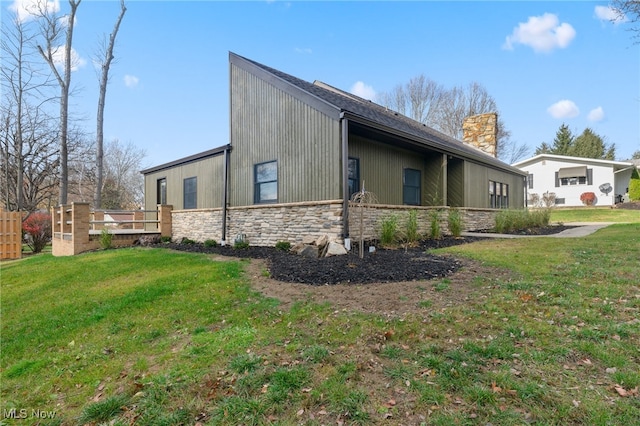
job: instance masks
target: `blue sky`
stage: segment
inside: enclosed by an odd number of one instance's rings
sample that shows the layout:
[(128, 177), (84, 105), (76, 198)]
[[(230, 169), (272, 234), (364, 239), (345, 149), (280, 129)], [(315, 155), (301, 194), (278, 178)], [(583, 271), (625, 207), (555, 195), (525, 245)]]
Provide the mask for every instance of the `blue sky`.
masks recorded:
[[(532, 151), (543, 142), (552, 143), (559, 126), (565, 122), (576, 135), (588, 127), (617, 147), (617, 159), (628, 159), (640, 146), (640, 45), (634, 44), (626, 23), (614, 24), (606, 19), (607, 1), (563, 2), (480, 1), (470, 2), (310, 2), (130, 1), (118, 37), (105, 111), (105, 138), (131, 142), (147, 152), (143, 167), (161, 164), (225, 144), (229, 142), (229, 50), (308, 81), (320, 80), (337, 87), (370, 98), (421, 74), (449, 88), (479, 81), (496, 101), (501, 117), (515, 142), (528, 145)], [(74, 114), (85, 119), (84, 126), (94, 134), (98, 83), (92, 60), (101, 37), (111, 31), (119, 10), (119, 1), (83, 0), (77, 12), (74, 45), (80, 62), (71, 79), (76, 91), (72, 104)], [(2, 1), (3, 26), (9, 10), (28, 0)], [(62, 14), (69, 10), (66, 1), (59, 2)]]

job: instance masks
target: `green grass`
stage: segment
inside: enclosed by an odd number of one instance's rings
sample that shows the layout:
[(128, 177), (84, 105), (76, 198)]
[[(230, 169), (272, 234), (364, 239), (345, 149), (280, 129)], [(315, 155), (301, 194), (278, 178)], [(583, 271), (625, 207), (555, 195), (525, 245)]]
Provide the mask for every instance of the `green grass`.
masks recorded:
[[(396, 318), (337, 310), (328, 303), (299, 302), (287, 309), (251, 290), (244, 274), (245, 261), (214, 261), (203, 255), (155, 249), (119, 249), (59, 258), (46, 254), (2, 264), (2, 332), (0, 370), (0, 410), (7, 414), (12, 408), (56, 412), (46, 425), (105, 424), (167, 425), (200, 423), (208, 425), (318, 424), (488, 424), (499, 425), (546, 424), (636, 424), (640, 401), (638, 395), (619, 396), (616, 386), (633, 393), (640, 384), (640, 296), (638, 291), (640, 224), (613, 225), (582, 239), (537, 238), (483, 241), (437, 251), (475, 259), (497, 269), (471, 283), (477, 293), (464, 302), (445, 304), (420, 300), (420, 290), (416, 290), (417, 313)], [(419, 284), (438, 292), (439, 297), (461, 299), (456, 282), (447, 278)], [(34, 424), (34, 420), (3, 419), (5, 424)]]
[(608, 207), (582, 207), (584, 208), (566, 209), (561, 209), (557, 208), (551, 209), (551, 222), (561, 222), (565, 223), (572, 222), (604, 222), (627, 223), (640, 223), (640, 210), (613, 209)]

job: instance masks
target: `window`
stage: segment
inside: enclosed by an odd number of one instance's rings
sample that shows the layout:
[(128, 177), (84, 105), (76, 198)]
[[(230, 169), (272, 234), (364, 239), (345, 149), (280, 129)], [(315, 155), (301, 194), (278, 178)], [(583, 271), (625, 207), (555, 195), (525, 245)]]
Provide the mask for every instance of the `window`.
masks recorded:
[(585, 166), (581, 166), (577, 167), (560, 168), (555, 174), (556, 187), (563, 186), (586, 185), (592, 185), (592, 179), (593, 169), (589, 169)]
[(533, 189), (534, 184), (533, 183), (533, 174), (528, 174), (527, 178), (528, 188), (529, 189)]
[(359, 159), (350, 157), (348, 159), (348, 182), (349, 198), (351, 198), (354, 193), (360, 191), (359, 183), (360, 179), (359, 166)]
[(183, 209), (195, 209), (197, 206), (197, 179), (198, 178), (194, 177), (184, 179), (183, 184)]
[(167, 185), (166, 178), (162, 178), (157, 180), (157, 204), (162, 205), (166, 205), (167, 203)]
[(509, 207), (509, 185), (501, 182), (489, 181), (489, 188), (490, 208), (501, 208), (505, 209)]
[(405, 168), (403, 175), (403, 203), (407, 205), (421, 205), (421, 171), (415, 169)]
[(254, 180), (255, 184), (254, 189), (254, 203), (268, 203), (277, 202), (278, 198), (277, 171), (277, 161), (271, 161), (269, 162), (262, 163), (254, 165)]

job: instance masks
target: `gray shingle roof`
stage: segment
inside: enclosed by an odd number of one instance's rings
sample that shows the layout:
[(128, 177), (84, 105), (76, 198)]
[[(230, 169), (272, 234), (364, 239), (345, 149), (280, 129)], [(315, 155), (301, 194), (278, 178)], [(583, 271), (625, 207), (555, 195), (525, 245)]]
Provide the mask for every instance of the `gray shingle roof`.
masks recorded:
[(288, 83), (316, 97), (346, 113), (372, 121), (385, 127), (391, 131), (399, 133), (421, 144), (468, 159), (487, 164), (497, 168), (521, 174), (527, 174), (520, 170), (505, 163), (475, 148), (412, 119), (375, 103), (341, 91), (330, 86), (324, 87), (325, 83), (317, 84), (311, 83), (291, 75), (252, 60), (233, 54), (242, 59)]

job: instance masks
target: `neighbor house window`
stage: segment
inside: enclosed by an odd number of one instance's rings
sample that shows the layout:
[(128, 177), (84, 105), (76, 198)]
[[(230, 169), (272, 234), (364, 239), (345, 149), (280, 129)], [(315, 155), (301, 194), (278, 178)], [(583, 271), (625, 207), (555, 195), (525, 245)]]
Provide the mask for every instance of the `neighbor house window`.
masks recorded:
[(534, 184), (532, 183), (534, 182), (533, 178), (533, 174), (528, 174), (527, 178), (528, 188), (529, 189), (533, 189)]
[(360, 191), (359, 183), (360, 179), (359, 160), (358, 158), (348, 157), (348, 184), (349, 198), (351, 198), (354, 193)]
[(183, 184), (183, 209), (195, 209), (197, 205), (197, 177), (191, 177), (184, 179)]
[(403, 203), (407, 205), (421, 205), (421, 171), (414, 169), (406, 168), (403, 172)]
[(254, 203), (268, 203), (277, 202), (278, 198), (278, 186), (277, 161), (271, 161), (269, 162), (262, 163), (254, 165), (254, 180), (255, 184), (254, 189)]
[(164, 205), (168, 204), (167, 203), (167, 185), (166, 178), (162, 178), (157, 180), (157, 204)]
[(501, 182), (489, 181), (489, 188), (490, 208), (501, 208), (505, 209), (509, 207), (509, 185)]
[(585, 166), (580, 166), (578, 167), (573, 167), (563, 168), (559, 169), (556, 173), (556, 187), (563, 186), (586, 185), (592, 185), (592, 169), (589, 169)]

